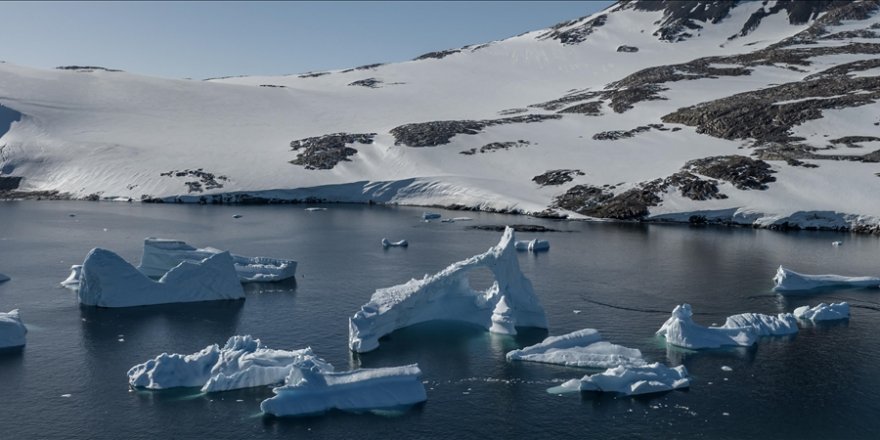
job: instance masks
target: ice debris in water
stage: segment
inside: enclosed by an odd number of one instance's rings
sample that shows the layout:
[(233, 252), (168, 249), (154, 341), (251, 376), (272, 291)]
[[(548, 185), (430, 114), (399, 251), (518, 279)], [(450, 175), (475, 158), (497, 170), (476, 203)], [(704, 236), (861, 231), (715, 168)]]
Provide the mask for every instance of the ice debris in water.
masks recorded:
[(381, 240), (381, 243), (384, 248), (393, 247), (408, 247), (408, 241), (406, 240), (401, 240), (394, 242), (389, 241), (386, 237)]
[(607, 369), (603, 372), (585, 376), (580, 379), (574, 379), (567, 381), (556, 387), (548, 388), (547, 393), (558, 394), (585, 391), (592, 391), (614, 393), (626, 395), (638, 395), (662, 392), (689, 387), (690, 382), (686, 367), (680, 366), (671, 368), (659, 363), (638, 366), (627, 366), (623, 365)]
[(442, 215), (438, 213), (428, 212), (423, 212), (422, 217), (425, 220), (438, 219), (442, 217)]
[(549, 250), (550, 245), (548, 240), (542, 240), (534, 239), (529, 241), (527, 240), (516, 241), (515, 246), (516, 250), (521, 251), (537, 252)]
[(779, 314), (775, 316), (753, 313), (747, 313), (729, 316), (723, 326), (717, 327), (705, 327), (694, 322), (692, 318), (693, 313), (689, 304), (683, 304), (675, 307), (670, 318), (662, 326), (656, 333), (665, 337), (667, 344), (693, 349), (714, 348), (725, 346), (749, 346), (755, 343), (760, 336), (777, 336), (797, 333), (798, 329), (796, 320), (792, 314)]
[(876, 277), (863, 276), (859, 277), (852, 277), (836, 275), (810, 275), (798, 273), (785, 268), (780, 265), (773, 279), (775, 283), (774, 290), (782, 292), (787, 291), (800, 291), (823, 288), (836, 287), (861, 287), (880, 288), (880, 278)]
[[(548, 327), (544, 311), (535, 294), (531, 283), (520, 270), (514, 246), (515, 241), (513, 228), (507, 227), (499, 243), (484, 253), (453, 264), (436, 274), (395, 286), (377, 290), (370, 299), (349, 321), (349, 347), (354, 352), (366, 352), (378, 348), (379, 338), (396, 330), (419, 323), (436, 320), (462, 321), (478, 325), (490, 331), (515, 335), (515, 327)], [(485, 291), (475, 291), (469, 284), (469, 272), (479, 268), (487, 268), (495, 275), (495, 282)]]
[(26, 345), (26, 337), (27, 329), (23, 323), (18, 308), (6, 313), (0, 312), (0, 348), (7, 348), (20, 347)]
[(541, 343), (508, 352), (506, 356), (508, 361), (516, 360), (555, 364), (575, 367), (608, 368), (620, 365), (640, 366), (646, 364), (639, 350), (616, 345), (602, 340), (602, 336), (597, 330), (588, 328), (572, 332), (564, 335), (548, 337)]
[(850, 316), (850, 305), (846, 302), (829, 304), (821, 303), (815, 307), (805, 306), (796, 308), (793, 313), (796, 318), (804, 320), (820, 321), (848, 319)]
[(244, 292), (233, 267), (233, 260), (228, 252), (214, 254), (200, 262), (184, 261), (169, 271), (157, 282), (149, 278), (119, 256), (111, 251), (95, 247), (87, 256), (83, 264), (78, 292), (79, 302), (83, 304), (104, 307), (124, 307), (171, 303), (237, 299), (244, 299)]

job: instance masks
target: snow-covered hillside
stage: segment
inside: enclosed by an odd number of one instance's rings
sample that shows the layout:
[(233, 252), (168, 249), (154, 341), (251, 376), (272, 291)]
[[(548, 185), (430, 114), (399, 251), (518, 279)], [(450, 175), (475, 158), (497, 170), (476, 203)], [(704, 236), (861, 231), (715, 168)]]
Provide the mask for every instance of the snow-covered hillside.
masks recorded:
[(582, 218), (645, 219), (880, 230), (880, 164), (880, 1), (646, 2), (624, 1), (596, 14), (501, 41), (430, 53), (407, 62), (277, 77), (234, 77), (204, 81), (159, 79), (97, 68), (38, 70), (7, 63), (0, 66), (0, 198), (31, 196), (207, 202), (319, 200), (434, 205)]

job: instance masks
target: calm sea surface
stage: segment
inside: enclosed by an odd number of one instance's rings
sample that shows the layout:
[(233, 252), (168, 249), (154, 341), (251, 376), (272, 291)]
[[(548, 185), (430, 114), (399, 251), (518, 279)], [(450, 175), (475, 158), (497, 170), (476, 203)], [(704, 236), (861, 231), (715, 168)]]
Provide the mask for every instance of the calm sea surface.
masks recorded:
[[(484, 213), (443, 212), (445, 216), (471, 216), (472, 222), (441, 223), (420, 221), (422, 209), (351, 205), (327, 205), (328, 211), (306, 213), (301, 206), (195, 206), (33, 201), (0, 203), (0, 271), (13, 279), (0, 285), (0, 310), (19, 308), (30, 333), (24, 351), (0, 353), (0, 439), (60, 438), (426, 438), (873, 438), (880, 433), (880, 290), (831, 290), (807, 296), (783, 297), (770, 291), (776, 267), (781, 264), (804, 273), (880, 275), (880, 239), (873, 237), (817, 232), (781, 233), (751, 229), (560, 222)], [(552, 336), (584, 328), (597, 328), (608, 341), (642, 350), (647, 360), (686, 365), (692, 377), (691, 389), (645, 398), (547, 395), (546, 388), (594, 371), (504, 360), (505, 351), (540, 341), (547, 333), (528, 331), (515, 338), (493, 335), (466, 326), (425, 325), (396, 332), (374, 352), (357, 356), (347, 350), (347, 320), (376, 289), (402, 283), (481, 252), (498, 242), (501, 233), (466, 229), (474, 224), (537, 223), (567, 232), (517, 235), (519, 239), (550, 239), (551, 251), (537, 255), (520, 254), (520, 263), (546, 309)], [(260, 388), (203, 395), (192, 389), (151, 392), (129, 390), (126, 370), (162, 352), (191, 353), (236, 334), (253, 334), (272, 348), (293, 349), (309, 346), (339, 370), (419, 363), (429, 400), (397, 417), (337, 412), (310, 418), (266, 418), (259, 412), (259, 402), (272, 395), (271, 388)], [(57, 285), (93, 246), (109, 248), (135, 264), (140, 258), (144, 236), (182, 239), (196, 246), (213, 246), (246, 255), (296, 258), (299, 262), (296, 282), (247, 286), (246, 301), (113, 309), (79, 307), (74, 293)], [(722, 323), (727, 315), (745, 312), (779, 313), (804, 304), (850, 300), (853, 319), (836, 325), (803, 328), (794, 338), (764, 339), (752, 348), (695, 352), (668, 349), (653, 335), (677, 303), (691, 303), (701, 324)], [(410, 240), (410, 248), (382, 250), (382, 238)], [(488, 285), (487, 272), (473, 274), (473, 285)]]

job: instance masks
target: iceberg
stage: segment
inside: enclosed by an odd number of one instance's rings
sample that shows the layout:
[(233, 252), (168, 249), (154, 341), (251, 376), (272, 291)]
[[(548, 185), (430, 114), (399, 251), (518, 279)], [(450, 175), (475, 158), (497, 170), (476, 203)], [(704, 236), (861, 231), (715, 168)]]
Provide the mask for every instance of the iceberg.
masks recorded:
[(599, 368), (609, 368), (621, 365), (634, 366), (642, 366), (646, 364), (639, 350), (616, 345), (602, 340), (602, 336), (597, 330), (588, 328), (572, 332), (564, 335), (548, 337), (543, 342), (517, 350), (510, 351), (505, 355), (508, 361), (518, 360), (553, 364), (576, 367)]
[(425, 220), (438, 219), (442, 217), (442, 215), (438, 213), (427, 212), (423, 212), (422, 217)]
[(670, 318), (662, 326), (656, 333), (665, 337), (667, 344), (693, 349), (716, 348), (727, 346), (752, 346), (760, 336), (779, 336), (797, 333), (798, 329), (796, 320), (792, 314), (780, 314), (775, 316), (752, 313), (745, 313), (728, 317), (724, 325), (720, 327), (706, 327), (695, 323), (692, 318), (693, 313), (689, 304), (683, 304), (675, 307)]
[(8, 280), (12, 279), (8, 276), (2, 273), (0, 273), (0, 282), (10, 281)]
[(21, 347), (26, 345), (26, 336), (27, 330), (20, 317), (19, 310), (15, 309), (7, 313), (0, 312), (0, 349), (7, 348)]
[(670, 391), (689, 387), (690, 382), (687, 370), (683, 365), (671, 368), (659, 363), (655, 363), (642, 366), (627, 366), (621, 365), (593, 375), (586, 375), (582, 378), (569, 380), (556, 387), (548, 388), (547, 393), (558, 394), (585, 391), (607, 392), (628, 395), (639, 395)]
[[(183, 261), (200, 261), (224, 251), (209, 247), (203, 248), (196, 248), (180, 240), (166, 239), (149, 237), (145, 239), (142, 259), (138, 270), (150, 277), (160, 277)], [(273, 282), (295, 277), (297, 262), (292, 260), (263, 257), (249, 257), (232, 254), (236, 273), (242, 282)]]
[(202, 392), (215, 392), (283, 383), (293, 369), (302, 368), (311, 368), (323, 372), (333, 371), (333, 367), (313, 354), (310, 348), (292, 351), (268, 349), (259, 340), (247, 335), (230, 337), (222, 349), (215, 344), (195, 353), (188, 355), (163, 353), (147, 362), (133, 366), (128, 372), (129, 382), (132, 387), (156, 390), (179, 387), (200, 387)]
[(408, 243), (407, 240), (402, 240), (395, 242), (388, 241), (387, 238), (383, 238), (381, 242), (381, 243), (384, 248), (393, 247), (408, 247)]
[(848, 319), (850, 316), (850, 305), (846, 302), (828, 304), (822, 303), (814, 307), (806, 306), (799, 307), (794, 310), (793, 315), (798, 319), (816, 321), (822, 321)]
[(546, 251), (550, 248), (549, 241), (543, 240), (534, 239), (529, 241), (527, 240), (516, 241), (515, 246), (516, 250), (521, 251), (537, 252), (542, 251)]
[(75, 290), (79, 288), (82, 268), (82, 265), (71, 265), (71, 272), (65, 280), (60, 283), (64, 287)]
[(424, 386), (420, 379), (421, 372), (417, 364), (406, 366), (355, 370), (348, 372), (324, 372), (313, 369), (295, 369), (291, 371), (284, 386), (274, 388), (275, 396), (263, 401), (260, 406), (263, 412), (277, 416), (295, 416), (317, 414), (332, 409), (359, 411), (389, 409), (423, 402), (427, 398)]
[(861, 287), (880, 288), (880, 278), (864, 276), (860, 277), (851, 277), (836, 275), (813, 275), (801, 274), (779, 266), (776, 274), (773, 279), (776, 284), (774, 288), (775, 291), (801, 291), (824, 288), (835, 287)]
[(234, 269), (233, 260), (228, 252), (214, 254), (199, 262), (183, 261), (166, 273), (157, 282), (149, 278), (119, 256), (111, 251), (95, 247), (87, 255), (81, 269), (80, 285), (78, 291), (79, 302), (83, 304), (104, 307), (125, 307), (171, 303), (217, 300), (244, 299), (244, 291)]
[[(535, 294), (531, 283), (520, 270), (514, 246), (515, 241), (513, 228), (507, 227), (499, 243), (484, 253), (453, 264), (440, 272), (418, 280), (414, 279), (404, 284), (377, 290), (370, 299), (349, 321), (349, 348), (356, 352), (367, 352), (378, 348), (379, 338), (401, 328), (428, 321), (439, 320), (461, 321), (477, 325), (494, 332), (515, 335), (515, 326), (547, 328), (547, 320), (543, 309)], [(477, 268), (487, 268), (495, 275), (495, 282), (485, 291), (476, 291), (469, 286), (468, 273)]]

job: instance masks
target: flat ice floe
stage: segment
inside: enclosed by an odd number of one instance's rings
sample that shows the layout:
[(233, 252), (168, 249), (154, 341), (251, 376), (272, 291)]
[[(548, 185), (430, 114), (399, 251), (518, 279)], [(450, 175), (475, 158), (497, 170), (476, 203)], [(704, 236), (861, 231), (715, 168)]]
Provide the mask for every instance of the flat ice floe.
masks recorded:
[(0, 312), (0, 348), (7, 348), (20, 347), (26, 345), (26, 336), (27, 330), (24, 324), (22, 323), (18, 309), (5, 313)]
[(880, 288), (880, 277), (872, 277), (866, 276), (856, 277), (852, 277), (836, 275), (810, 275), (798, 273), (785, 268), (780, 265), (773, 279), (776, 284), (774, 288), (775, 291), (801, 291), (824, 288), (837, 287), (859, 287)]
[[(514, 246), (515, 241), (513, 228), (507, 227), (499, 243), (484, 253), (453, 264), (436, 274), (395, 286), (377, 290), (368, 302), (350, 319), (349, 348), (356, 352), (367, 352), (378, 348), (379, 338), (396, 330), (423, 322), (438, 320), (461, 321), (478, 325), (493, 332), (508, 334), (515, 334), (517, 326), (547, 328), (547, 322), (543, 308), (536, 297), (531, 283), (520, 270)], [(487, 268), (495, 275), (495, 282), (485, 291), (476, 291), (470, 287), (468, 279), (469, 272), (478, 268)]]
[(199, 262), (183, 261), (166, 273), (157, 281), (152, 280), (116, 254), (108, 250), (97, 248), (90, 250), (82, 266), (78, 293), (79, 303), (103, 307), (125, 307), (171, 303), (242, 299), (246, 296), (235, 271), (232, 258), (228, 252), (214, 254)]
[(416, 364), (406, 366), (356, 370), (347, 372), (324, 372), (319, 370), (303, 368), (291, 370), (285, 385), (274, 389), (275, 396), (262, 402), (260, 406), (263, 412), (279, 416), (292, 416), (318, 414), (332, 409), (359, 411), (390, 409), (411, 405), (425, 401), (427, 397), (424, 386), (420, 379), (421, 372)]
[(646, 364), (639, 350), (616, 345), (602, 340), (601, 334), (596, 329), (583, 329), (563, 335), (548, 337), (541, 343), (508, 352), (506, 356), (508, 361), (516, 360), (555, 364), (567, 366), (597, 368), (608, 368), (620, 365), (641, 366)]
[(793, 311), (793, 315), (799, 319), (815, 321), (822, 321), (848, 319), (850, 316), (850, 305), (846, 302), (829, 304), (821, 303), (814, 307), (806, 306), (798, 307)]
[(777, 336), (793, 334), (798, 332), (797, 322), (792, 314), (780, 314), (775, 316), (753, 313), (745, 313), (728, 317), (724, 325), (720, 327), (705, 327), (694, 322), (692, 318), (693, 313), (689, 304), (683, 304), (675, 307), (670, 318), (662, 326), (656, 333), (665, 337), (667, 344), (693, 349), (716, 348), (727, 346), (752, 346), (760, 336)]
[(572, 379), (558, 386), (547, 389), (547, 393), (558, 394), (585, 391), (607, 392), (628, 395), (638, 395), (662, 392), (689, 387), (690, 382), (686, 368), (682, 366), (671, 368), (659, 363), (655, 363), (642, 366), (619, 366), (610, 368), (603, 372), (585, 376), (580, 379)]
[[(166, 239), (149, 237), (145, 239), (143, 254), (139, 270), (150, 277), (160, 277), (183, 261), (200, 261), (224, 251), (210, 247), (202, 248), (196, 248), (180, 240)], [(263, 257), (249, 257), (232, 254), (235, 270), (242, 282), (273, 282), (295, 277), (297, 262), (292, 260)]]
[(293, 351), (268, 349), (259, 340), (248, 335), (231, 337), (222, 349), (215, 344), (195, 353), (187, 355), (164, 353), (144, 363), (136, 365), (128, 371), (130, 386), (154, 390), (181, 387), (200, 387), (202, 392), (215, 392), (283, 383), (293, 369), (308, 368), (323, 372), (334, 371), (332, 366), (313, 354), (310, 348)]

